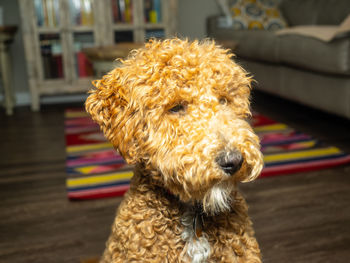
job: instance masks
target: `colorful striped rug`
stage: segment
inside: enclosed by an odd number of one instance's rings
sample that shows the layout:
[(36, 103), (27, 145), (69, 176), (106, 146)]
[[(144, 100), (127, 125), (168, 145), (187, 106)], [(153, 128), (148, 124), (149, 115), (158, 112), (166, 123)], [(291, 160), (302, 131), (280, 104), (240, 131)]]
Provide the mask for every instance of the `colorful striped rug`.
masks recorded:
[[(125, 164), (122, 158), (105, 139), (97, 126), (85, 112), (79, 109), (75, 110), (71, 109), (66, 111), (65, 116), (65, 126), (67, 161), (66, 167), (68, 176), (66, 181), (69, 200), (75, 200), (92, 199), (123, 195), (129, 187), (129, 182), (132, 175), (132, 167)], [(350, 155), (333, 146), (328, 146), (306, 134), (295, 130), (282, 123), (278, 123), (260, 114), (256, 113), (253, 117), (253, 126), (255, 131), (261, 139), (262, 151), (264, 155), (265, 166), (260, 177), (323, 169), (345, 164), (350, 164)]]

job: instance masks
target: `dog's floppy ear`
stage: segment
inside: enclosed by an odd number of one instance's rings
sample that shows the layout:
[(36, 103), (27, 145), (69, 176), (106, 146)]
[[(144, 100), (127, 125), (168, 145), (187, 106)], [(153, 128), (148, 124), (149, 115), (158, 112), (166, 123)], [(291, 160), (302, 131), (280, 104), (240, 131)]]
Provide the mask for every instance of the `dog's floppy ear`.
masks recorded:
[(129, 103), (128, 98), (128, 92), (123, 85), (121, 75), (121, 70), (117, 67), (102, 78), (102, 79), (94, 81), (93, 84), (96, 88), (91, 90), (90, 94), (85, 103), (86, 111), (91, 115), (93, 120), (98, 123), (105, 136), (121, 154), (127, 162), (132, 164), (137, 162), (137, 147), (134, 139), (133, 138), (132, 130), (127, 127), (131, 125), (131, 119), (132, 115), (128, 106)]

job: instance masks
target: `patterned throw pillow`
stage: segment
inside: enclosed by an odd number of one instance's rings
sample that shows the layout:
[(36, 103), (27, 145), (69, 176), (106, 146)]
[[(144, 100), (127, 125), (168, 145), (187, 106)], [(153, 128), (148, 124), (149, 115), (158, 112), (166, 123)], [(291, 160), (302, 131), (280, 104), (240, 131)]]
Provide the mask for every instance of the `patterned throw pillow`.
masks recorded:
[(278, 8), (279, 0), (228, 0), (230, 11), (231, 11), (233, 24), (232, 25), (234, 29), (258, 29), (275, 30), (287, 27), (287, 24), (285, 20), (282, 16)]

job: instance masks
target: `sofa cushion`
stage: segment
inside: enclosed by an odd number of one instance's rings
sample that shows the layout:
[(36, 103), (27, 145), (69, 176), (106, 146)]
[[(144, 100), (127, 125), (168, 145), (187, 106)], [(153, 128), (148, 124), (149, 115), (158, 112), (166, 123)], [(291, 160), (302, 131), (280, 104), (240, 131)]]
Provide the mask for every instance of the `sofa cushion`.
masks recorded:
[(244, 31), (243, 30), (238, 32), (233, 32), (233, 39), (237, 40), (238, 44), (236, 50), (234, 51), (238, 56), (271, 62), (278, 62), (278, 38), (273, 32), (267, 31), (259, 31), (261, 30), (250, 31), (248, 30)]
[(238, 43), (237, 47), (233, 52), (240, 57), (249, 58), (271, 62), (278, 62), (278, 42), (277, 44), (278, 38), (274, 33), (270, 31), (260, 30), (222, 30), (218, 29), (215, 34), (216, 39), (229, 39)]
[(345, 38), (337, 39), (331, 42), (324, 42), (317, 39), (296, 35), (280, 35), (279, 40), (278, 59), (282, 62), (289, 65), (305, 68), (314, 71), (346, 75), (350, 75), (350, 38)]
[(231, 13), (232, 17), (232, 27), (237, 30), (244, 29), (261, 29), (274, 30), (284, 28), (288, 25), (287, 24), (277, 6), (280, 0), (257, 0), (253, 1), (245, 0), (234, 0), (230, 2), (228, 7)]
[(233, 52), (237, 55), (241, 57), (256, 59), (272, 62), (278, 62), (277, 50), (278, 46), (278, 38), (273, 31), (261, 30), (235, 30), (231, 28), (220, 27), (220, 17), (216, 16), (212, 16), (207, 19), (207, 28), (208, 36), (214, 38), (218, 40), (228, 40), (237, 42), (237, 48)]
[(318, 24), (323, 25), (339, 25), (350, 13), (350, 4), (349, 0), (283, 0), (280, 5), (280, 9), (287, 21), (290, 26)]

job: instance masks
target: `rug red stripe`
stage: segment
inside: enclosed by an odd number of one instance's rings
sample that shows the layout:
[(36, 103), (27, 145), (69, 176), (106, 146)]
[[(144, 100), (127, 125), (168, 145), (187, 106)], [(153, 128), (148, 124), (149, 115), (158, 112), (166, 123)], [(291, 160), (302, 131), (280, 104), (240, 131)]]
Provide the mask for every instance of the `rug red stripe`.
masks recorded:
[(122, 196), (128, 190), (130, 186), (128, 185), (118, 185), (120, 186), (106, 187), (95, 189), (78, 191), (74, 192), (75, 191), (69, 192), (68, 191), (68, 195), (69, 199), (91, 199), (107, 197), (118, 196)]
[(349, 163), (350, 161), (350, 156), (346, 156), (339, 158), (335, 159), (323, 160), (313, 161), (305, 163), (288, 164), (269, 167), (265, 167), (262, 172), (260, 176), (263, 177), (290, 173), (303, 172), (324, 169), (329, 168), (340, 165)]

